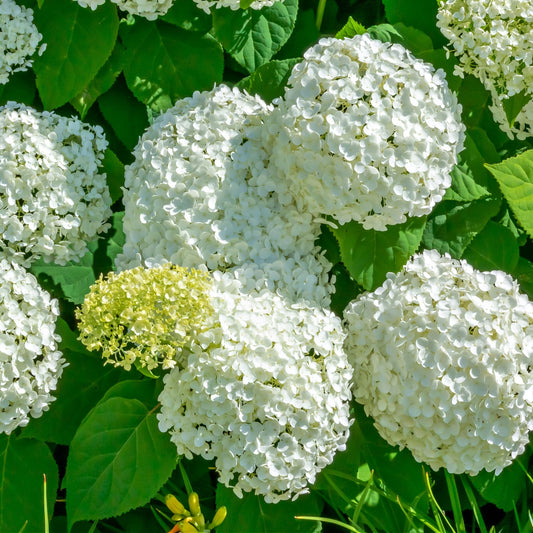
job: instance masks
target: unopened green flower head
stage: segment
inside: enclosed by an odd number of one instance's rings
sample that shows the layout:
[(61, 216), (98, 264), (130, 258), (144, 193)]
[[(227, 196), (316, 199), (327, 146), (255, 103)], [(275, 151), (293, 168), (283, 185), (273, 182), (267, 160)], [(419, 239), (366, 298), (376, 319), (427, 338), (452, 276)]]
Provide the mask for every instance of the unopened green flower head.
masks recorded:
[(116, 274), (111, 272), (106, 279), (101, 278), (93, 285), (82, 306), (76, 312), (76, 317), (80, 322), (80, 339), (89, 350), (101, 350), (106, 362), (129, 370), (133, 364), (152, 370), (160, 365), (164, 368), (171, 368), (178, 364), (196, 331), (213, 311), (209, 295), (211, 281), (208, 272), (180, 267), (168, 263), (160, 267), (150, 268), (139, 267)]

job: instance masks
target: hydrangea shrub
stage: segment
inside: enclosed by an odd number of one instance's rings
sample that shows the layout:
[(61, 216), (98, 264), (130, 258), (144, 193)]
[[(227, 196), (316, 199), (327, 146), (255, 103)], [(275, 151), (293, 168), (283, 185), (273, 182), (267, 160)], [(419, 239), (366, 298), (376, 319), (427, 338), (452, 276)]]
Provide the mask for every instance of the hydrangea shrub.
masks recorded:
[(347, 306), (345, 313), (347, 336), (345, 347), (355, 374), (354, 395), (373, 419), (381, 435), (391, 444), (409, 448), (417, 460), (429, 464), (434, 470), (443, 467), (452, 473), (478, 474), (482, 469), (499, 473), (525, 450), (533, 424), (531, 414), (533, 407), (533, 305), (510, 276), (500, 271), (480, 272), (468, 264), (432, 250), (414, 256), (398, 274), (389, 274), (384, 284), (374, 292), (363, 294)]
[(342, 224), (354, 220), (361, 223), (365, 229), (385, 230), (388, 225), (405, 222), (407, 216), (421, 216), (429, 213), (451, 184), (450, 173), (463, 146), (464, 130), (460, 115), (461, 107), (448, 87), (444, 72), (416, 58), (401, 45), (381, 42), (365, 34), (343, 39), (325, 38), (305, 52), (303, 61), (294, 67), (272, 123), (272, 132), (274, 136), (273, 160), (277, 170), (288, 181), (298, 206), (314, 215), (330, 215)]
[(105, 174), (99, 172), (107, 143), (102, 128), (88, 125), (73, 117), (67, 118), (51, 112), (39, 112), (27, 106), (10, 102), (0, 109), (0, 163), (2, 170), (0, 177), (0, 235), (0, 251), (11, 259), (27, 266), (39, 258), (62, 265), (71, 260), (78, 260), (88, 251), (87, 242), (96, 238), (110, 226), (106, 222), (111, 213), (111, 202)]
[(0, 433), (10, 434), (18, 427), (26, 426), (32, 417), (36, 418), (41, 416), (55, 399), (53, 395), (66, 362), (58, 348), (59, 337), (55, 332), (56, 319), (59, 315), (58, 301), (51, 298), (49, 294), (41, 288), (36, 278), (21, 267), (2, 258), (0, 262)]

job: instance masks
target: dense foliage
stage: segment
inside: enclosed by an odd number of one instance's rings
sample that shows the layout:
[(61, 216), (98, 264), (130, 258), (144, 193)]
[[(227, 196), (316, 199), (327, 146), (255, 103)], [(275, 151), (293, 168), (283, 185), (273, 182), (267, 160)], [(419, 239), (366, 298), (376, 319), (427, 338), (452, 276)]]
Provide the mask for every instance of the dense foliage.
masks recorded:
[[(533, 272), (532, 10), (527, 0), (460, 1), (438, 0), (212, 0), (0, 0), (0, 298), (0, 533), (143, 533), (195, 531), (208, 521), (221, 533), (355, 532), (532, 531), (533, 480), (529, 472), (531, 419), (532, 328)], [(428, 406), (436, 346), (451, 349), (437, 385), (454, 391), (442, 400), (444, 423)], [(486, 408), (487, 435), (470, 439), (480, 403)], [(420, 342), (415, 329), (435, 321), (443, 335)], [(345, 309), (352, 334), (346, 345), (359, 347), (345, 357), (340, 323)], [(474, 27), (449, 14), (469, 4), (477, 17)], [(352, 363), (363, 385), (347, 409)], [(380, 357), (393, 346), (406, 357), (399, 369)], [(198, 420), (219, 420), (233, 431), (208, 433)], [(237, 289), (231, 274), (256, 293), (229, 299)], [(187, 365), (172, 358), (177, 346), (192, 352)], [(360, 173), (369, 179), (345, 195), (347, 182)], [(259, 456), (276, 467), (262, 473), (249, 458)], [(336, 54), (339, 50), (359, 66), (355, 75)], [(474, 407), (466, 415), (454, 407), (465, 396)], [(380, 81), (368, 89), (359, 72)], [(457, 381), (457, 367), (468, 370), (468, 380)], [(284, 299), (314, 302), (288, 307)], [(424, 361), (409, 347), (423, 345)], [(494, 30), (489, 22), (499, 15), (503, 22)], [(349, 103), (367, 91), (359, 108)], [(503, 398), (496, 413), (489, 399)], [(184, 318), (177, 326), (164, 312)], [(206, 269), (227, 271), (210, 278)], [(432, 268), (437, 284), (424, 278)], [(411, 98), (398, 95), (407, 85)]]

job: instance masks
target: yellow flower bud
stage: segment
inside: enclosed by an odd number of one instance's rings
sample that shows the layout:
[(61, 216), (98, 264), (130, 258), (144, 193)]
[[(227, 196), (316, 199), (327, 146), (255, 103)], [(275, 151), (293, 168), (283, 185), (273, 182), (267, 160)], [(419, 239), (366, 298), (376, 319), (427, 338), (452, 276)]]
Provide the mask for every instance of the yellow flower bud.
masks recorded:
[(201, 510), (199, 500), (198, 494), (195, 492), (191, 492), (188, 499), (189, 503), (189, 508), (192, 515), (196, 517), (197, 516), (201, 514)]
[(178, 501), (176, 497), (168, 493), (165, 497), (165, 504), (174, 515), (173, 520), (177, 521), (182, 519), (190, 515), (189, 511)]
[(209, 529), (213, 529), (217, 527), (222, 524), (222, 523), (225, 519), (227, 515), (227, 510), (225, 506), (221, 506), (216, 512), (211, 522), (208, 526)]
[(180, 523), (180, 529), (182, 533), (198, 533), (198, 529), (190, 522), (187, 520)]

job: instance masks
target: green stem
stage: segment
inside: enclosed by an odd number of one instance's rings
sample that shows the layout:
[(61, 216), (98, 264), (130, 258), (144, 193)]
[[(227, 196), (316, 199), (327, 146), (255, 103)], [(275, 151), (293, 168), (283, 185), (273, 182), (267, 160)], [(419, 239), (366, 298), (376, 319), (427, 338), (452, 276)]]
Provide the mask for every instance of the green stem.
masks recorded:
[(328, 0), (319, 0), (318, 7), (317, 6), (316, 25), (317, 29), (319, 32), (322, 24), (322, 23), (326, 4)]

